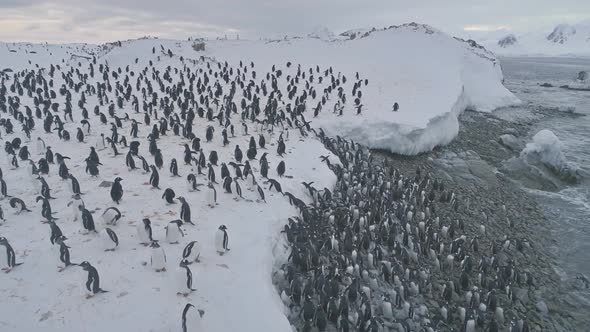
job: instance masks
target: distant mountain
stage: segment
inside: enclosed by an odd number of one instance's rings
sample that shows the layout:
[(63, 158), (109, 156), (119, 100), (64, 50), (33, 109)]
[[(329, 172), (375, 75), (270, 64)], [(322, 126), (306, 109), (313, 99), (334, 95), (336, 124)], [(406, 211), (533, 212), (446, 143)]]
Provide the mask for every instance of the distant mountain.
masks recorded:
[(507, 30), (503, 30), (483, 33), (473, 32), (468, 34), (469, 38), (473, 39), (496, 53), (503, 55), (547, 55), (551, 56), (564, 55), (590, 56), (590, 19), (576, 24), (560, 24), (551, 29), (528, 32), (529, 33), (519, 33)]

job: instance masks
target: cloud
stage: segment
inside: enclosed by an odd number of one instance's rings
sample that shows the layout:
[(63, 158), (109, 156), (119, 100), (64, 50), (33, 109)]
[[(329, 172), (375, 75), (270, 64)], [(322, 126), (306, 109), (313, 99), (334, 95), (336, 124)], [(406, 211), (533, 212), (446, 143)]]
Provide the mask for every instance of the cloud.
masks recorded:
[(453, 34), (477, 31), (492, 31), (507, 27), (514, 30), (536, 29), (542, 26), (576, 22), (590, 17), (590, 1), (578, 0), (563, 0), (559, 2), (544, 0), (500, 0), (492, 1), (470, 0), (428, 0), (410, 2), (399, 0), (227, 0), (202, 1), (182, 0), (0, 0), (0, 40), (15, 41), (82, 42), (100, 42), (154, 35), (165, 38), (183, 39), (189, 36), (213, 37), (239, 33), (242, 38), (257, 38), (261, 36), (288, 34), (305, 34), (318, 25), (323, 25), (337, 32), (357, 27), (381, 27), (413, 21), (426, 23)]

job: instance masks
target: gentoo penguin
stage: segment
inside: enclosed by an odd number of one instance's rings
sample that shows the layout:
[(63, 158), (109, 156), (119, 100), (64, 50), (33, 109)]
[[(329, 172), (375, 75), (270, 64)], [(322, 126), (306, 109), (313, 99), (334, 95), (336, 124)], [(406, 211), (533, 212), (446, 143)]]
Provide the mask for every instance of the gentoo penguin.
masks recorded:
[(180, 177), (180, 175), (178, 173), (178, 167), (177, 162), (175, 158), (172, 158), (170, 166), (170, 171), (173, 177)]
[(178, 197), (178, 199), (181, 203), (180, 219), (185, 223), (188, 223), (192, 225), (196, 225), (191, 221), (191, 212), (189, 204), (186, 201), (184, 197)]
[(71, 174), (69, 174), (69, 178), (71, 181), (70, 186), (70, 190), (72, 194), (73, 195), (82, 195), (80, 185), (77, 179)]
[(23, 201), (19, 198), (18, 198), (15, 197), (10, 199), (9, 203), (12, 208), (16, 209), (16, 214), (19, 214), (24, 211), (29, 212), (31, 212), (32, 211), (28, 209)]
[[(4, 179), (2, 178), (0, 178), (0, 192), (2, 199), (8, 197), (10, 196), (8, 195), (7, 194), (7, 185)], [(37, 193), (39, 192), (38, 190)], [(37, 182), (36, 180), (35, 182)]]
[(63, 271), (66, 268), (72, 265), (78, 265), (76, 264), (71, 262), (70, 259), (69, 246), (67, 246), (64, 242), (66, 239), (63, 235), (56, 239), (56, 243), (60, 246), (59, 250), (60, 254), (59, 260), (66, 265), (62, 268), (59, 268), (59, 272)]
[(201, 322), (204, 315), (204, 311), (198, 309), (196, 313), (194, 309), (192, 311), (191, 308), (195, 308), (191, 303), (187, 303), (184, 308), (182, 314), (182, 332), (197, 331), (202, 331), (202, 324)]
[(150, 262), (152, 267), (155, 271), (156, 272), (162, 272), (166, 271), (166, 256), (164, 250), (160, 246), (157, 241), (152, 241), (151, 246), (150, 244), (151, 250), (151, 255)]
[(148, 218), (144, 218), (141, 223), (137, 223), (137, 230), (140, 243), (146, 246), (150, 243), (154, 241), (152, 237), (152, 233), (151, 222)]
[(44, 141), (41, 137), (37, 137), (37, 141), (36, 146), (37, 154), (41, 155), (45, 154), (46, 150), (46, 145)]
[(133, 155), (131, 151), (129, 151), (126, 156), (126, 166), (131, 170), (137, 169), (136, 165), (135, 167), (135, 162), (133, 158)]
[(87, 294), (86, 298), (90, 298), (99, 293), (104, 293), (109, 292), (100, 288), (100, 284), (99, 275), (95, 267), (93, 267), (88, 261), (84, 261), (78, 265), (84, 270), (88, 272), (87, 281), (85, 285), (89, 293)]
[(115, 207), (110, 207), (106, 209), (105, 210), (101, 216), (102, 219), (105, 224), (112, 225), (116, 225), (119, 219), (121, 218), (122, 214), (120, 210)]
[[(61, 230), (57, 224), (53, 221), (48, 221), (48, 222), (50, 226), (50, 241), (52, 245), (55, 244), (56, 240), (62, 237), (63, 235), (62, 231)], [(65, 236), (64, 239), (65, 241)]]
[(73, 200), (68, 203), (67, 206), (71, 206), (73, 211), (73, 220), (74, 222), (80, 220), (81, 220), (82, 213), (82, 209), (80, 208), (84, 208), (84, 203), (80, 196), (81, 195), (75, 195)]
[(166, 188), (162, 196), (162, 199), (165, 199), (168, 204), (173, 204), (177, 203), (174, 201), (175, 196), (175, 192), (170, 188)]
[(112, 229), (107, 227), (101, 232), (101, 237), (103, 238), (103, 242), (105, 247), (104, 252), (110, 251), (115, 251), (119, 244), (118, 236), (116, 234)]
[(225, 252), (230, 250), (228, 247), (228, 241), (229, 241), (227, 233), (227, 227), (224, 225), (220, 225), (215, 235), (215, 243), (216, 251), (220, 254), (218, 255), (223, 255)]
[(84, 229), (88, 231), (89, 232), (93, 232), (97, 233), (94, 222), (93, 217), (90, 211), (84, 207), (80, 205), (81, 215), (82, 221)]
[(182, 225), (182, 220), (174, 220), (170, 222), (169, 222), (167, 226), (166, 227), (166, 241), (171, 244), (178, 244), (180, 239), (180, 238), (184, 236), (184, 234), (180, 226)]
[(104, 132), (103, 134), (102, 132), (99, 138), (98, 137), (95, 143), (95, 147), (100, 150), (106, 149), (106, 144)]
[(266, 203), (265, 196), (264, 192), (261, 186), (259, 185), (257, 185), (257, 189), (259, 196), (259, 200), (256, 201), (262, 201)]
[(201, 247), (200, 249), (200, 244), (196, 241), (192, 241), (187, 244), (183, 250), (183, 256), (182, 260), (187, 262), (187, 264), (191, 264), (194, 262), (199, 262), (200, 253)]
[(177, 279), (176, 284), (177, 282), (178, 290), (177, 295), (181, 295), (186, 297), (192, 292), (196, 290), (192, 288), (193, 280), (192, 272), (188, 266), (189, 262), (184, 260), (180, 262), (176, 277)]
[(217, 193), (215, 188), (211, 182), (209, 182), (207, 186), (209, 189), (207, 193), (207, 198), (208, 206), (212, 208), (214, 208), (217, 203)]
[(110, 193), (112, 200), (118, 204), (120, 203), (118, 202), (122, 199), (123, 193), (123, 189), (121, 184), (122, 178), (118, 177), (117, 177), (112, 184), (111, 188)]
[(150, 168), (152, 172), (150, 176), (149, 182), (152, 186), (153, 188), (160, 189), (159, 186), (159, 174), (155, 165), (150, 165)]
[(190, 174), (187, 176), (187, 180), (188, 188), (189, 192), (197, 191), (201, 191), (198, 188), (198, 187), (204, 185), (202, 184), (198, 184), (197, 181), (196, 177), (194, 174)]
[(14, 267), (24, 264), (22, 263), (16, 263), (16, 258), (14, 250), (5, 237), (0, 237), (0, 246), (4, 246), (6, 250), (6, 261), (7, 267), (1, 269), (7, 273), (10, 272)]

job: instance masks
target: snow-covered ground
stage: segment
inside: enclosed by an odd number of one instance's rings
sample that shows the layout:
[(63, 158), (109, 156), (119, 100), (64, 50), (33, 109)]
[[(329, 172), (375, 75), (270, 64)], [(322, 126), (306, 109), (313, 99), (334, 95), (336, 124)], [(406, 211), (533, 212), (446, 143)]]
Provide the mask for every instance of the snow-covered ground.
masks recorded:
[[(64, 124), (72, 137), (70, 142), (60, 141), (55, 133), (44, 134), (41, 120), (37, 119), (31, 142), (26, 140), (18, 122), (13, 119), (16, 134), (1, 133), (5, 141), (19, 136), (29, 148), (35, 161), (42, 157), (35, 148), (35, 139), (40, 136), (54, 151), (70, 157), (66, 162), (80, 183), (86, 208), (93, 211), (98, 230), (103, 228), (99, 217), (105, 209), (114, 205), (109, 195), (109, 188), (99, 187), (100, 183), (120, 176), (125, 193), (120, 207), (124, 217), (113, 227), (121, 243), (116, 252), (105, 252), (98, 235), (84, 233), (80, 222), (73, 222), (69, 181), (61, 181), (53, 164), (46, 179), (56, 199), (50, 202), (60, 227), (68, 239), (73, 262), (88, 261), (98, 269), (102, 288), (110, 292), (85, 300), (86, 272), (75, 266), (58, 273), (59, 247), (50, 245), (48, 225), (41, 223), (41, 204), (35, 202), (35, 189), (27, 162), (19, 161), (21, 167), (13, 169), (6, 157), (0, 163), (10, 196), (22, 198), (33, 212), (16, 215), (5, 198), (1, 203), (6, 219), (0, 226), (0, 235), (7, 238), (23, 265), (0, 277), (0, 331), (179, 331), (182, 307), (188, 302), (205, 311), (202, 331), (290, 331), (280, 299), (271, 281), (272, 265), (286, 258), (273, 256), (273, 252), (282, 254), (279, 232), (287, 218), (298, 213), (282, 195), (272, 192), (259, 174), (258, 161), (252, 162), (258, 182), (265, 190), (267, 203), (256, 202), (257, 194), (244, 189), (245, 200), (236, 201), (217, 184), (219, 205), (213, 209), (207, 206), (205, 186), (198, 192), (188, 192), (185, 177), (197, 169), (182, 162), (183, 145), (190, 142), (170, 133), (157, 142), (164, 156), (164, 167), (160, 172), (160, 188), (174, 188), (177, 196), (187, 197), (196, 226), (182, 226), (186, 234), (179, 245), (166, 244), (164, 227), (179, 216), (180, 204), (168, 205), (161, 199), (162, 191), (149, 188), (149, 176), (140, 170), (130, 171), (125, 166), (126, 149), (119, 147), (122, 156), (114, 157), (110, 148), (98, 151), (102, 165), (99, 177), (94, 178), (85, 173), (84, 161), (101, 132), (110, 137), (109, 126), (100, 124), (96, 116), (90, 115), (91, 129), (84, 143), (77, 143), (75, 135), (81, 116), (77, 104), (81, 93), (71, 88), (75, 122)], [(257, 74), (256, 83), (276, 65), (284, 74), (278, 81), (284, 103), (289, 103), (286, 77), (293, 77), (299, 68), (325, 80), (313, 86), (318, 94), (317, 103), (331, 83), (323, 71), (333, 68), (333, 76), (342, 81), (347, 98), (342, 117), (331, 113), (336, 100), (334, 92), (317, 117), (308, 109), (306, 119), (329, 135), (340, 135), (370, 146), (408, 154), (415, 154), (452, 141), (458, 131), (457, 116), (467, 107), (485, 111), (517, 102), (516, 98), (502, 86), (500, 66), (492, 54), (424, 26), (410, 25), (374, 32), (362, 39), (329, 41), (313, 38), (290, 39), (281, 41), (206, 41), (206, 52), (194, 52), (192, 42), (148, 39), (123, 42), (120, 46), (0, 44), (0, 71), (4, 69), (7, 86), (13, 83), (13, 73), (26, 69), (35, 70), (59, 63), (52, 87), (57, 92), (64, 82), (62, 73), (87, 73), (93, 56), (112, 71), (122, 68), (118, 79), (110, 78), (113, 89), (108, 98), (115, 100), (115, 81), (121, 82), (133, 71), (130, 81), (134, 89), (137, 76), (147, 66), (146, 77), (153, 79), (149, 61), (162, 74), (170, 65), (172, 81), (176, 84), (185, 65), (192, 70), (227, 63), (236, 68), (253, 60)], [(331, 188), (336, 178), (319, 157), (330, 153), (314, 137), (300, 138), (299, 130), (290, 129), (286, 156), (281, 159), (275, 151), (279, 132), (267, 136), (267, 151), (270, 165), (269, 177), (278, 179), (284, 190), (304, 200), (307, 196), (301, 181), (313, 181), (316, 188)], [(178, 266), (183, 247), (194, 239), (202, 245), (201, 263), (191, 265), (196, 291), (187, 298), (176, 295)], [(205, 154), (217, 149), (221, 162), (232, 162), (235, 145), (239, 144), (245, 154), (250, 136), (242, 136), (238, 127), (228, 146), (223, 148), (220, 129), (216, 129), (212, 143), (205, 143), (206, 121), (197, 117), (193, 130), (201, 139)], [(168, 258), (167, 272), (157, 273), (150, 268), (150, 248), (139, 245), (135, 226), (145, 217), (151, 218), (155, 239), (160, 240)], [(215, 232), (221, 223), (228, 226), (230, 252), (223, 256), (216, 255), (213, 244)], [(153, 165), (146, 138), (151, 127), (139, 126), (140, 153)], [(361, 82), (363, 111), (357, 116), (351, 91), (355, 82)], [(143, 121), (143, 113), (135, 114), (131, 102), (125, 102), (123, 109), (117, 109), (116, 115)], [(177, 158), (181, 178), (172, 178), (168, 169), (171, 158)], [(286, 162), (288, 177), (278, 178), (275, 168), (282, 159)], [(25, 94), (20, 97), (22, 113), (26, 105), (35, 110), (34, 101)], [(88, 95), (86, 107), (91, 114), (98, 101), (96, 95)], [(130, 121), (123, 121), (122, 135), (129, 137)], [(63, 108), (64, 98), (59, 93), (54, 100)], [(199, 60), (202, 55), (209, 60), (195, 64), (185, 60)], [(173, 52), (171, 59), (160, 51), (160, 47)], [(399, 112), (391, 112), (394, 101), (400, 104)], [(303, 79), (298, 85), (302, 92), (305, 83)], [(251, 126), (250, 135), (260, 134)], [(206, 178), (199, 177), (199, 183), (206, 183)], [(18, 93), (8, 90), (8, 97)], [(99, 107), (106, 114), (107, 105)]]

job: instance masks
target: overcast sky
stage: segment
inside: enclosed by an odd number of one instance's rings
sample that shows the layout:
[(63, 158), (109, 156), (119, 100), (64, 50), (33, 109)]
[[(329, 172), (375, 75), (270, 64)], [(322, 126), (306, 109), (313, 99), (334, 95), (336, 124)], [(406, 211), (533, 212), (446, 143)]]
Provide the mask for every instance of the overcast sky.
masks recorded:
[(214, 37), (223, 36), (255, 39), (259, 37), (289, 34), (305, 34), (321, 24), (336, 32), (359, 27), (381, 27), (414, 21), (428, 24), (455, 35), (463, 35), (468, 31), (505, 29), (520, 32), (542, 28), (546, 30), (559, 23), (575, 23), (590, 18), (590, 0), (415, 0), (221, 0), (0, 0), (0, 41), (68, 42), (91, 42), (95, 43), (141, 37), (147, 35), (168, 38), (184, 39), (190, 36)]

